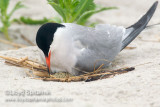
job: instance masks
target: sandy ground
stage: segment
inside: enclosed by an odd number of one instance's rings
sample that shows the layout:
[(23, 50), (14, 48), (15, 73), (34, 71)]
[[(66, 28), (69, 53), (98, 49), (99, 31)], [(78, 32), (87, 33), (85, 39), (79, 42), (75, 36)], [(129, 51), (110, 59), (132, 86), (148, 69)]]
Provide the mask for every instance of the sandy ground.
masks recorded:
[[(124, 50), (118, 55), (110, 69), (115, 69), (129, 66), (127, 67), (138, 65), (135, 71), (124, 74), (118, 75), (112, 78), (90, 82), (74, 82), (70, 83), (50, 82), (46, 82), (39, 80), (30, 79), (24, 71), (28, 71), (28, 69), (13, 66), (9, 66), (4, 63), (4, 60), (0, 59), (0, 81), (1, 85), (0, 90), (0, 106), (5, 107), (14, 106), (18, 107), (23, 105), (25, 107), (31, 106), (48, 107), (59, 107), (68, 106), (73, 107), (77, 106), (94, 107), (100, 106), (117, 107), (160, 107), (160, 46), (160, 42), (154, 42), (160, 39), (160, 25), (153, 28), (143, 31), (138, 38), (134, 40), (130, 46), (136, 47), (136, 49), (130, 50)], [(152, 4), (155, 0), (119, 0), (121, 1), (113, 0), (104, 0), (102, 1), (96, 0), (96, 2), (102, 5), (107, 6), (116, 6), (120, 9), (109, 11), (103, 12), (93, 16), (91, 19), (92, 22), (108, 23), (117, 25), (121, 25), (126, 27), (132, 24), (138, 20), (146, 11)], [(14, 16), (15, 18), (21, 15), (29, 16), (37, 19), (45, 16), (48, 17), (52, 17), (56, 15), (52, 8), (48, 6), (44, 0), (24, 0), (24, 3), (29, 7), (27, 10), (23, 9), (16, 12)], [(0, 49), (6, 51), (0, 51), (0, 55), (3, 55), (15, 57), (20, 57), (29, 56), (30, 59), (39, 60), (39, 55), (36, 47), (29, 47), (17, 50), (6, 50), (14, 47), (7, 46), (1, 43), (0, 44)], [(11, 33), (18, 43), (28, 44), (20, 39), (18, 35), (22, 34), (28, 38), (35, 43), (35, 35), (37, 30), (40, 26), (34, 26), (18, 25), (14, 24), (10, 29), (10, 33)], [(154, 16), (149, 24), (152, 24), (160, 22), (160, 5), (158, 8)], [(22, 99), (30, 99), (31, 101), (35, 101), (35, 99), (39, 99), (48, 100), (48, 102), (32, 102), (28, 103), (26, 102), (22, 103)], [(12, 0), (11, 6), (18, 0)], [(142, 41), (144, 40), (148, 40), (152, 42)], [(42, 94), (38, 96), (36, 93)]]

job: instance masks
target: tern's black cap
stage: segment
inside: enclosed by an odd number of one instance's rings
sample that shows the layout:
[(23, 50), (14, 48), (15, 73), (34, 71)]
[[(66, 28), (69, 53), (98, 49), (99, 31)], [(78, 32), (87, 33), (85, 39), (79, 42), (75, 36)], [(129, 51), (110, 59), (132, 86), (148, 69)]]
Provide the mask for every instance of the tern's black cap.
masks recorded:
[(37, 46), (42, 50), (46, 57), (47, 56), (48, 56), (49, 49), (52, 42), (53, 42), (54, 34), (56, 32), (57, 28), (62, 27), (64, 27), (64, 25), (56, 23), (47, 23), (43, 25), (42, 25), (37, 32), (36, 39)]

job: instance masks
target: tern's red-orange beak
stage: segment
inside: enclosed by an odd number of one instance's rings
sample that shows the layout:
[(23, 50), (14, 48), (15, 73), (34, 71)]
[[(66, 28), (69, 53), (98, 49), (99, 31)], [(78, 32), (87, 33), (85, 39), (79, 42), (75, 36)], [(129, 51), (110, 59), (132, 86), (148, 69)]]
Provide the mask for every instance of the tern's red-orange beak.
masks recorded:
[(46, 58), (46, 62), (48, 70), (47, 70), (50, 75), (50, 62), (51, 54), (51, 50), (48, 55), (49, 56), (44, 58)]

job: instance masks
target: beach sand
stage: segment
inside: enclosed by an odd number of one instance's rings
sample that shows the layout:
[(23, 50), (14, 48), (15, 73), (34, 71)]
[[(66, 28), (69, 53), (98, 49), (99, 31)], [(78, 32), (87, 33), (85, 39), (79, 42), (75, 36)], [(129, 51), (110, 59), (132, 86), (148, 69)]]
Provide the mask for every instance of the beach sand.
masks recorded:
[[(62, 107), (66, 106), (71, 107), (82, 107), (80, 106), (89, 107), (136, 107), (160, 107), (160, 42), (155, 42), (160, 40), (160, 26), (156, 26), (152, 28), (144, 30), (129, 46), (137, 48), (130, 50), (126, 49), (121, 52), (116, 58), (112, 66), (109, 67), (109, 69), (116, 69), (126, 67), (130, 67), (135, 66), (135, 70), (131, 72), (114, 76), (116, 77), (90, 82), (71, 82), (67, 83), (57, 82), (46, 82), (39, 80), (31, 79), (24, 71), (29, 71), (28, 69), (12, 66), (6, 65), (3, 59), (0, 59), (0, 101), (0, 106), (3, 107), (23, 107), (37, 107)], [(106, 23), (121, 26), (127, 27), (136, 22), (150, 7), (153, 4), (154, 0), (119, 0), (121, 1), (113, 0), (96, 0), (96, 3), (100, 4), (104, 6), (115, 6), (119, 8), (116, 10), (107, 11), (94, 15), (91, 19), (92, 22)], [(29, 8), (17, 11), (14, 15), (15, 19), (22, 15), (31, 17), (37, 19), (44, 17), (52, 17), (57, 15), (52, 8), (48, 5), (46, 1), (42, 0), (23, 0), (25, 4)], [(24, 48), (17, 50), (7, 50), (13, 48), (0, 43), (0, 55), (10, 56), (18, 58), (28, 56), (30, 59), (39, 61), (39, 55), (37, 46), (32, 46)], [(18, 38), (21, 33), (35, 43), (35, 36), (37, 31), (40, 26), (36, 26), (22, 25), (13, 24), (10, 29), (10, 34), (15, 34), (15, 42), (29, 45), (19, 38)], [(160, 22), (160, 8), (159, 4), (157, 10), (155, 14), (148, 25), (154, 24)], [(11, 7), (18, 0), (11, 0)], [(44, 101), (34, 102), (37, 98)], [(33, 102), (24, 102), (21, 100), (27, 101), (29, 100)], [(35, 94), (39, 92), (39, 95)]]

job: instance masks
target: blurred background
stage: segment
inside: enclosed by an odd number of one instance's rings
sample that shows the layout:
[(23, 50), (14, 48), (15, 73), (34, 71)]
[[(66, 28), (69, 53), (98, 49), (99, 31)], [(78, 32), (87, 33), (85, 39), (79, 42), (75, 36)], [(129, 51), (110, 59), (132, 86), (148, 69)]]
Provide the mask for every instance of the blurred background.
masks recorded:
[[(95, 0), (95, 3), (104, 7), (116, 7), (119, 9), (113, 9), (108, 11), (104, 11), (96, 14), (89, 18), (89, 22), (98, 24), (96, 23), (110, 24), (127, 27), (136, 22), (141, 16), (145, 14), (145, 13), (155, 1), (153, 0), (119, 0), (121, 1), (113, 0)], [(35, 45), (35, 41), (36, 33), (41, 24), (31, 25), (26, 24), (22, 23), (12, 23), (8, 30), (9, 34), (12, 39), (11, 43), (12, 42), (19, 44), (18, 45), (6, 42), (7, 41), (0, 40), (0, 50), (16, 49), (22, 47)], [(32, 18), (34, 20), (40, 20), (44, 18), (44, 17), (47, 18), (60, 17), (58, 13), (53, 9), (51, 5), (48, 4), (47, 0), (23, 0), (22, 3), (25, 7), (20, 9), (16, 11), (15, 12), (11, 18), (12, 19), (19, 19), (21, 16), (26, 17)], [(155, 13), (149, 24), (155, 24), (160, 22), (160, 6), (158, 6), (158, 8)], [(11, 10), (19, 0), (10, 0), (10, 5), (9, 3), (8, 11), (12, 11)], [(2, 33), (0, 33), (0, 37), (1, 39), (5, 39), (5, 38)], [(2, 26), (2, 23), (0, 23), (0, 26)]]

